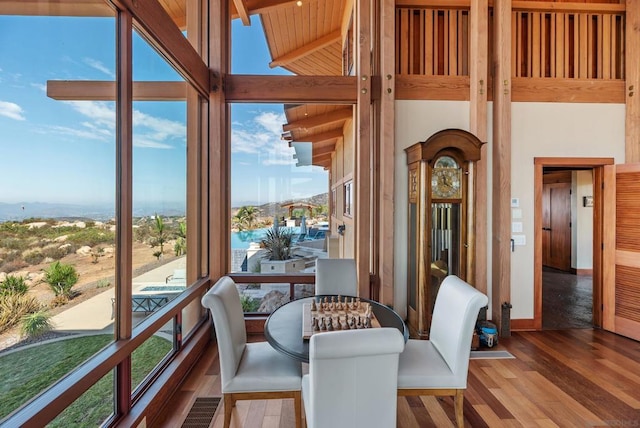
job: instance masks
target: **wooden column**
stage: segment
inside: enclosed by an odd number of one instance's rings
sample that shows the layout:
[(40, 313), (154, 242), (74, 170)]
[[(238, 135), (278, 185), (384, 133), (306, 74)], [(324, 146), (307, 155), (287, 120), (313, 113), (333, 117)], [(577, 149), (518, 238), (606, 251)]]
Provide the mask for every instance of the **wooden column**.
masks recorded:
[[(132, 46), (133, 20), (130, 12), (121, 11), (117, 13), (116, 65), (118, 78), (116, 82), (116, 218), (116, 231), (115, 244), (116, 248), (115, 273), (115, 306), (114, 310), (115, 322), (114, 340), (128, 339), (132, 337), (132, 271), (133, 222), (132, 213), (133, 140), (132, 133), (133, 121)], [(131, 355), (118, 363), (115, 372), (115, 414), (128, 414), (131, 408)]]
[(371, 86), (371, 78), (372, 74), (371, 59), (371, 0), (356, 0), (356, 33), (357, 37), (356, 52), (356, 75), (358, 79), (357, 110), (356, 116), (357, 125), (354, 175), (356, 188), (355, 243), (359, 295), (366, 298), (370, 297), (369, 277), (371, 262), (371, 217), (372, 213), (371, 204), (371, 181), (372, 177), (371, 164)]
[[(187, 286), (193, 283), (202, 274), (202, 255), (205, 248), (202, 244), (202, 237), (208, 234), (202, 233), (203, 213), (202, 207), (207, 199), (201, 178), (206, 170), (200, 159), (207, 154), (203, 150), (205, 135), (200, 124), (208, 118), (203, 117), (199, 93), (191, 85), (187, 85), (186, 93), (187, 125), (186, 129), (187, 151), (186, 221), (187, 225), (187, 246), (186, 267), (187, 275), (186, 282)], [(203, 38), (203, 15), (202, 0), (186, 0), (186, 16), (187, 40), (202, 57), (205, 44)], [(182, 322), (182, 337), (187, 335), (199, 321), (202, 310), (201, 303), (196, 301), (191, 303), (183, 313)], [(202, 61), (207, 61), (206, 54)]]
[(230, 240), (230, 145), (228, 118), (229, 111), (225, 97), (223, 85), (223, 78), (229, 73), (230, 61), (230, 23), (228, 5), (229, 1), (221, 0), (209, 0), (209, 28), (210, 34), (209, 65), (212, 75), (209, 102), (210, 125), (209, 130), (209, 217), (209, 274), (213, 281), (230, 270), (229, 254)]
[(492, 222), (492, 319), (500, 328), (502, 324), (501, 305), (506, 302), (510, 302), (510, 274), (511, 256), (510, 252), (511, 220), (510, 210), (511, 184), (511, 26), (511, 0), (494, 0), (494, 27), (493, 66), (494, 73), (493, 86), (493, 159), (492, 208), (493, 217)]
[(379, 207), (379, 241), (378, 245), (380, 285), (380, 302), (386, 305), (394, 305), (394, 226), (394, 219), (395, 203), (394, 199), (395, 149), (395, 0), (380, 0), (380, 6), (379, 33), (379, 60), (381, 80), (381, 96), (379, 106), (379, 114), (377, 118), (379, 127), (379, 166), (378, 170), (379, 178), (379, 191), (378, 195)]
[(626, 107), (625, 130), (626, 149), (625, 150), (625, 163), (633, 163), (640, 162), (640, 68), (637, 66), (640, 62), (640, 3), (636, 0), (626, 0), (625, 49), (625, 87)]
[[(476, 135), (480, 141), (486, 142), (488, 135), (487, 111), (488, 53), (488, 0), (471, 0), (470, 21), (470, 59), (469, 63), (470, 83), (470, 132)], [(481, 159), (475, 163), (476, 173), (476, 179), (474, 193), (473, 214), (474, 220), (475, 248), (469, 250), (470, 259), (474, 260), (474, 264), (468, 272), (470, 281), (480, 291), (487, 293), (487, 188), (487, 144), (481, 147)]]
[(117, 52), (116, 63), (119, 78), (116, 83), (116, 127), (117, 131), (116, 152), (116, 223), (115, 299), (116, 339), (127, 339), (131, 337), (132, 329), (131, 297), (132, 289), (132, 223), (132, 170), (133, 166), (132, 157), (132, 110), (132, 34), (133, 30), (131, 14), (121, 11), (118, 15)]

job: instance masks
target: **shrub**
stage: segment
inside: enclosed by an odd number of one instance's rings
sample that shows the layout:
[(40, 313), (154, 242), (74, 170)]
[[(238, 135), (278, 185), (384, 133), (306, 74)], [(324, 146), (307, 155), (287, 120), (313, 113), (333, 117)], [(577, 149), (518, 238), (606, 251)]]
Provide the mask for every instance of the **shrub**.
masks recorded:
[(7, 260), (1, 265), (2, 269), (5, 273), (9, 273), (17, 271), (22, 269), (28, 266), (28, 264), (23, 260), (19, 258), (15, 258), (17, 259)]
[(104, 278), (102, 279), (100, 279), (97, 283), (96, 288), (105, 288), (110, 286), (111, 284), (109, 280)]
[(44, 281), (49, 284), (56, 297), (61, 297), (69, 299), (72, 297), (71, 288), (78, 282), (78, 274), (73, 266), (55, 261), (57, 262), (52, 263), (49, 268), (45, 270), (45, 276)]
[(115, 233), (107, 230), (92, 228), (86, 228), (84, 229), (78, 229), (68, 236), (68, 241), (77, 245), (94, 247), (100, 244), (106, 243), (113, 244), (115, 241)]
[(8, 275), (4, 281), (0, 282), (0, 294), (4, 295), (7, 294), (14, 294), (23, 295), (27, 293), (28, 289), (25, 279), (21, 276)]
[(7, 295), (0, 295), (0, 333), (18, 323), (25, 314), (37, 312), (43, 309), (43, 305), (33, 296), (17, 294), (9, 294)]
[(243, 294), (240, 297), (241, 302), (243, 310), (246, 313), (257, 312), (258, 309), (260, 305), (260, 301)]
[(45, 310), (39, 310), (39, 311), (26, 314), (21, 319), (21, 332), (23, 336), (32, 337), (37, 337), (42, 335), (47, 332), (52, 330), (51, 315)]
[(17, 238), (11, 237), (7, 237), (7, 238), (0, 240), (0, 246), (9, 249), (13, 250), (22, 251), (26, 249), (28, 245), (27, 241)]
[(42, 253), (45, 258), (49, 258), (55, 260), (59, 260), (71, 252), (73, 248), (70, 244), (65, 246), (49, 246), (43, 249)]
[(23, 256), (25, 262), (31, 265), (35, 265), (40, 263), (44, 260), (45, 256), (43, 254), (40, 250), (35, 250), (24, 253)]
[(292, 232), (286, 228), (274, 227), (266, 231), (265, 237), (261, 241), (262, 246), (266, 249), (266, 258), (269, 260), (287, 260), (291, 258)]

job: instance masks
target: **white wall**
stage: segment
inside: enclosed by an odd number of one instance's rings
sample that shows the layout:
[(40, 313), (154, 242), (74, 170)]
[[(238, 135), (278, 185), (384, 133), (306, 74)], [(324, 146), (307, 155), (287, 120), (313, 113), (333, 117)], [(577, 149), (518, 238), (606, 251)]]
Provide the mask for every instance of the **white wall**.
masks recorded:
[(624, 159), (624, 126), (625, 110), (623, 105), (611, 104), (526, 103), (512, 103), (512, 196), (520, 199), (526, 245), (517, 247), (512, 254), (511, 275), (511, 300), (512, 306), (511, 317), (517, 319), (532, 319), (534, 314), (533, 290), (534, 250), (533, 246), (534, 226), (534, 157), (613, 157), (616, 163), (622, 163)]
[[(512, 103), (512, 198), (519, 198), (524, 231), (527, 245), (515, 247), (511, 261), (511, 317), (515, 319), (533, 319), (533, 273), (534, 251), (533, 247), (534, 209), (534, 157), (613, 157), (616, 163), (624, 163), (624, 105), (612, 104), (524, 103)], [(407, 292), (406, 288), (407, 232), (407, 170), (405, 148), (419, 141), (424, 141), (436, 132), (449, 128), (469, 129), (469, 102), (420, 101), (396, 101), (395, 206), (395, 308), (402, 316), (406, 316)], [(487, 151), (489, 200), (491, 200), (491, 145), (492, 135), (490, 102), (489, 107), (489, 146)], [(490, 238), (487, 244), (489, 284), (491, 284), (491, 259)], [(491, 237), (491, 203), (487, 205), (488, 233)]]
[(593, 263), (593, 221), (594, 207), (584, 207), (583, 198), (587, 196), (593, 197), (593, 184), (592, 171), (572, 171), (572, 226), (571, 230), (572, 236), (571, 267), (575, 269), (592, 269)]

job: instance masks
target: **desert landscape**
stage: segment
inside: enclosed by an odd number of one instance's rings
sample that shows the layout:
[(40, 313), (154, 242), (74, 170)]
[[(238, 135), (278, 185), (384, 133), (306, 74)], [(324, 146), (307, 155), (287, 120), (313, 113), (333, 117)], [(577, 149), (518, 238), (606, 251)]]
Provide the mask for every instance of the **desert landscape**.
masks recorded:
[[(83, 220), (57, 220), (35, 221), (26, 220), (22, 222), (10, 222), (0, 223), (0, 283), (10, 276), (22, 277), (29, 288), (27, 294), (35, 297), (48, 308), (49, 314), (53, 316), (113, 287), (114, 283), (115, 265), (113, 237), (114, 226), (112, 224)], [(166, 229), (162, 240), (163, 252), (159, 254), (159, 244), (153, 230), (153, 222), (148, 218), (137, 220), (133, 253), (133, 276), (135, 277), (158, 267), (178, 257), (174, 250), (181, 219), (165, 219)], [(54, 261), (73, 266), (78, 274), (78, 281), (72, 288), (72, 298), (63, 304), (55, 304), (55, 295), (48, 283), (44, 282), (45, 272)], [(0, 352), (7, 344), (16, 342), (16, 336), (20, 336), (20, 327), (16, 325), (0, 331)]]

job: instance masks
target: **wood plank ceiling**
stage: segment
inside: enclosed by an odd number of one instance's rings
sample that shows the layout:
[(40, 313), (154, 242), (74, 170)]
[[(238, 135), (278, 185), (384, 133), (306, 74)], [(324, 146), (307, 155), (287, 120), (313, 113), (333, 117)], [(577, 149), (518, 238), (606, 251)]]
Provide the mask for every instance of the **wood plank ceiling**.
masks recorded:
[[(259, 14), (272, 60), (270, 64), (271, 68), (279, 66), (297, 75), (342, 75), (342, 40), (341, 29), (345, 13), (346, 0), (302, 0), (301, 5), (294, 1), (267, 9)], [(346, 120), (352, 117), (351, 106), (333, 105), (304, 104), (302, 105), (285, 105), (285, 114), (288, 122), (283, 127), (283, 138), (296, 148), (299, 165), (309, 162), (313, 165), (329, 168), (336, 143), (343, 138), (343, 127)], [(311, 144), (311, 154), (307, 153), (294, 143), (306, 142)]]

